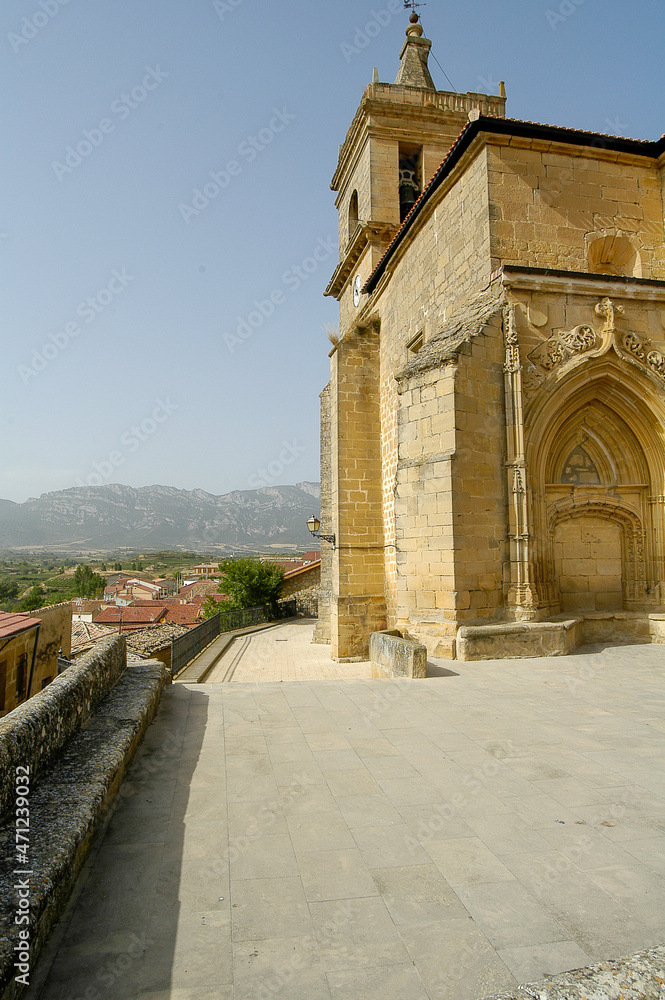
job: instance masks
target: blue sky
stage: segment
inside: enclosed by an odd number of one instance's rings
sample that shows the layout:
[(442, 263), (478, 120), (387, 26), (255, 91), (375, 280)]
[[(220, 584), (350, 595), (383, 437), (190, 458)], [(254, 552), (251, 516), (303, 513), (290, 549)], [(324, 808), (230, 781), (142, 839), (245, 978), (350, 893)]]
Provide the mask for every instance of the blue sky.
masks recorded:
[[(329, 378), (325, 324), (336, 321), (336, 302), (321, 295), (335, 266), (336, 211), (330, 185), (338, 150), (375, 65), (382, 81), (394, 81), (408, 14), (388, 10), (388, 1), (249, 0), (14, 0), (0, 11), (2, 156), (0, 226), (3, 381), (0, 409), (1, 442), (0, 497), (17, 501), (81, 483), (162, 484), (217, 493), (318, 477), (318, 394)], [(500, 79), (506, 80), (509, 116), (653, 139), (665, 131), (663, 42), (665, 14), (661, 0), (475, 0), (454, 4), (431, 0), (420, 12), (435, 55), (458, 90), (497, 92)], [(429, 63), (438, 89), (451, 89), (433, 58)]]

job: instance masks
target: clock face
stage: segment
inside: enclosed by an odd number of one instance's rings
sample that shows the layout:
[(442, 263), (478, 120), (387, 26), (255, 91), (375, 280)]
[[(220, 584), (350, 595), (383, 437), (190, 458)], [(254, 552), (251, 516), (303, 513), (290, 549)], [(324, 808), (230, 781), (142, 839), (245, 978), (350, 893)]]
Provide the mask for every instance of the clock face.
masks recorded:
[(362, 280), (360, 275), (358, 273), (355, 278), (353, 286), (353, 298), (354, 306), (358, 306), (360, 301), (362, 284)]

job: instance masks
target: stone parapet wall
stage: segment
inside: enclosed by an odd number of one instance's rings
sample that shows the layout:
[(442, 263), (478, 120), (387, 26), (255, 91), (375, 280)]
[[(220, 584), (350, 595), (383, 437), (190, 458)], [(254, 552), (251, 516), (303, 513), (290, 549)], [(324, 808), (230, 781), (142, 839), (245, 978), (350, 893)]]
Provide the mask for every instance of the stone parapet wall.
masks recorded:
[(4, 1000), (18, 1000), (26, 990), (16, 979), (15, 954), (19, 928), (28, 931), (31, 973), (52, 929), (61, 916), (94, 838), (106, 816), (131, 761), (158, 707), (162, 689), (171, 680), (168, 672), (159, 661), (149, 660), (125, 668), (125, 641), (117, 638), (101, 644), (75, 667), (71, 667), (38, 696), (9, 715), (0, 725), (0, 747), (4, 794), (10, 784), (13, 804), (16, 767), (29, 768), (29, 810), (26, 858), (28, 903), (22, 911), (29, 919), (18, 927), (15, 918), (21, 904), (16, 887), (16, 825), (12, 808), (0, 826), (0, 997)]
[(124, 637), (114, 637), (99, 643), (96, 647), (54, 680), (49, 686), (0, 720), (0, 818), (4, 817), (14, 799), (14, 775), (16, 766), (29, 766), (33, 779), (73, 734), (77, 732), (117, 683), (126, 667), (126, 650)]

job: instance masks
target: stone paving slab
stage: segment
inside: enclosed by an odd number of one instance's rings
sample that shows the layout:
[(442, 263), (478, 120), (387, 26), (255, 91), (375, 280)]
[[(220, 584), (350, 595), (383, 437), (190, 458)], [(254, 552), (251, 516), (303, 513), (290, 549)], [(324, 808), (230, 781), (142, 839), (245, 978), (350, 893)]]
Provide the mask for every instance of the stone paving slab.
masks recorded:
[[(614, 647), (553, 659), (454, 663), (456, 673), (422, 680), (343, 680), (173, 685), (166, 691), (96, 855), (27, 1000), (77, 1000), (90, 990), (94, 1000), (205, 1000), (212, 996), (230, 1000), (469, 1000), (500, 995), (551, 1000), (615, 997), (590, 990), (590, 980), (559, 981), (551, 977), (657, 947), (665, 941), (665, 887), (661, 873), (665, 832), (665, 674), (660, 646)], [(518, 984), (537, 982), (550, 992), (525, 994)]]

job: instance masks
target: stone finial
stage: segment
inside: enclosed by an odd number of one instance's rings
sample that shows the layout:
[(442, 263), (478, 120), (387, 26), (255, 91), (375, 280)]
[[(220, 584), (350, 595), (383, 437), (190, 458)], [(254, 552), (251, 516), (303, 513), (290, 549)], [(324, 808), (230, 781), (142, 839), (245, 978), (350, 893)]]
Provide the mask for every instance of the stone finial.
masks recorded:
[(435, 91), (435, 87), (428, 68), (428, 58), (432, 43), (429, 39), (423, 37), (423, 29), (416, 16), (412, 14), (406, 32), (407, 38), (400, 53), (400, 65), (395, 84)]

